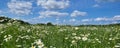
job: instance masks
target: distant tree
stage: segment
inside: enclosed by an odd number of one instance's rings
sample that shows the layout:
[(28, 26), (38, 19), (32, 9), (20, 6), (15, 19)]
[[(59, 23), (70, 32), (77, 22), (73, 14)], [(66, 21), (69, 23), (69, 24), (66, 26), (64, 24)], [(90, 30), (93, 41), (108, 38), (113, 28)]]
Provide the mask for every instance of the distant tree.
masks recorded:
[(16, 21), (21, 23), (19, 24), (28, 24), (29, 26), (29, 23), (27, 22), (25, 22), (21, 20), (17, 20)]
[(50, 22), (48, 22), (47, 24), (48, 26), (52, 26), (54, 25)]
[(38, 23), (35, 25), (47, 25), (43, 23), (42, 23)]

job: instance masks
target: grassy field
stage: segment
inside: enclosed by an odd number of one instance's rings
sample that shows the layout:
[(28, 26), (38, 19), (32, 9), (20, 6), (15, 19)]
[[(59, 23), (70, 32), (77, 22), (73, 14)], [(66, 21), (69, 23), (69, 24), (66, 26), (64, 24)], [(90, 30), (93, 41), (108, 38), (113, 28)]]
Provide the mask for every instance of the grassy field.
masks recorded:
[(35, 25), (22, 25), (18, 23), (9, 23), (5, 24), (0, 24), (0, 48), (120, 48), (120, 26), (85, 26), (81, 27), (69, 26), (47, 26), (43, 25), (45, 26)]

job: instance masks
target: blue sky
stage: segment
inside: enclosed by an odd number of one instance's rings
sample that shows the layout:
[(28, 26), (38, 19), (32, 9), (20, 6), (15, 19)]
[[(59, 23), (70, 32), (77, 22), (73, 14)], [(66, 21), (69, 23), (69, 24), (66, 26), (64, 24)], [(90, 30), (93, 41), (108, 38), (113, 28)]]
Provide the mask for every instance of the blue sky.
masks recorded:
[(51, 22), (55, 24), (69, 24), (73, 25), (88, 24), (107, 24), (116, 23), (120, 23), (120, 0), (1, 0), (0, 3), (0, 15), (2, 16), (6, 16), (11, 18), (20, 19), (33, 24), (38, 23), (44, 23)]

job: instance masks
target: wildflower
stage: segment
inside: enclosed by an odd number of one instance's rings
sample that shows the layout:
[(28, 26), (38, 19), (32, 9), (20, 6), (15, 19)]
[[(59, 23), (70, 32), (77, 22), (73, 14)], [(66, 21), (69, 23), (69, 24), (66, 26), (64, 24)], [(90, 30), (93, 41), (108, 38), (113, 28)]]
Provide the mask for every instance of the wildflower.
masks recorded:
[(75, 34), (77, 33), (72, 33), (73, 36), (77, 35)]
[(30, 32), (30, 29), (28, 29), (27, 32)]
[(32, 45), (32, 47), (30, 48), (34, 48), (36, 47)]
[(74, 46), (75, 45), (77, 41), (76, 40), (72, 40), (71, 42)]
[(115, 45), (115, 48), (120, 48), (120, 45)]
[(101, 43), (100, 39), (98, 42), (99, 43)]
[(4, 22), (4, 20), (0, 20), (0, 22)]
[(107, 43), (110, 44), (110, 42)]
[(17, 38), (16, 41), (17, 43), (19, 40), (19, 38)]
[(82, 36), (84, 36), (84, 34), (79, 34)]
[(42, 43), (40, 39), (38, 41), (37, 39), (34, 43), (34, 47), (33, 45), (32, 46), (31, 48), (35, 48), (35, 47), (42, 48), (44, 47), (43, 41)]
[(53, 46), (50, 46), (50, 48), (53, 48)]
[(99, 39), (95, 38), (95, 40), (99, 41)]
[(76, 27), (75, 26), (75, 30), (78, 30), (80, 28)]
[(77, 40), (81, 39), (81, 37), (75, 36), (74, 38)]
[(95, 39), (98, 43), (102, 43), (101, 42), (99, 39), (95, 38)]
[(6, 24), (11, 26), (12, 24), (13, 23), (8, 23)]
[(89, 33), (84, 35), (85, 36), (87, 36), (87, 37), (91, 34)]
[(16, 45), (16, 47), (22, 47), (22, 45)]
[(115, 48), (120, 48), (120, 43), (117, 43), (115, 46)]
[(1, 34), (5, 32), (3, 31), (1, 31)]
[(45, 45), (40, 41), (42, 40), (39, 40), (35, 43), (39, 45), (39, 47), (43, 47)]
[(66, 41), (68, 38), (69, 37), (65, 37)]
[(10, 35), (6, 35), (5, 34), (4, 39), (6, 42), (11, 39), (12, 39), (12, 36)]
[(111, 38), (109, 38), (109, 40), (114, 40)]
[(82, 40), (85, 41), (89, 38), (86, 37), (82, 37)]
[(22, 39), (25, 38), (26, 39), (30, 39), (30, 36), (28, 35), (24, 36), (18, 36)]

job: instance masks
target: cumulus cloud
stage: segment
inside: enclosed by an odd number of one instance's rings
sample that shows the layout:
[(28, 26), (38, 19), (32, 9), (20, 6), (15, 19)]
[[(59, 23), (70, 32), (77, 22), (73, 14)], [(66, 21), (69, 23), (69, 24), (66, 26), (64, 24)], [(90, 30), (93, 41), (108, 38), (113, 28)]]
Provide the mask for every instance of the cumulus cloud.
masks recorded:
[(71, 13), (71, 17), (82, 16), (88, 15), (87, 14), (87, 12), (83, 12), (76, 10)]
[(42, 18), (49, 17), (55, 17), (68, 16), (70, 14), (63, 12), (51, 11), (45, 11), (43, 12), (38, 13), (41, 15), (38, 17)]
[(37, 5), (40, 6), (45, 9), (63, 9), (68, 7), (69, 5), (69, 0), (63, 0), (59, 1), (55, 0), (37, 0)]
[(10, 3), (9, 1), (7, 5), (10, 10), (11, 13), (19, 15), (27, 15), (31, 13), (32, 5), (32, 3), (31, 2), (21, 1), (12, 0)]

